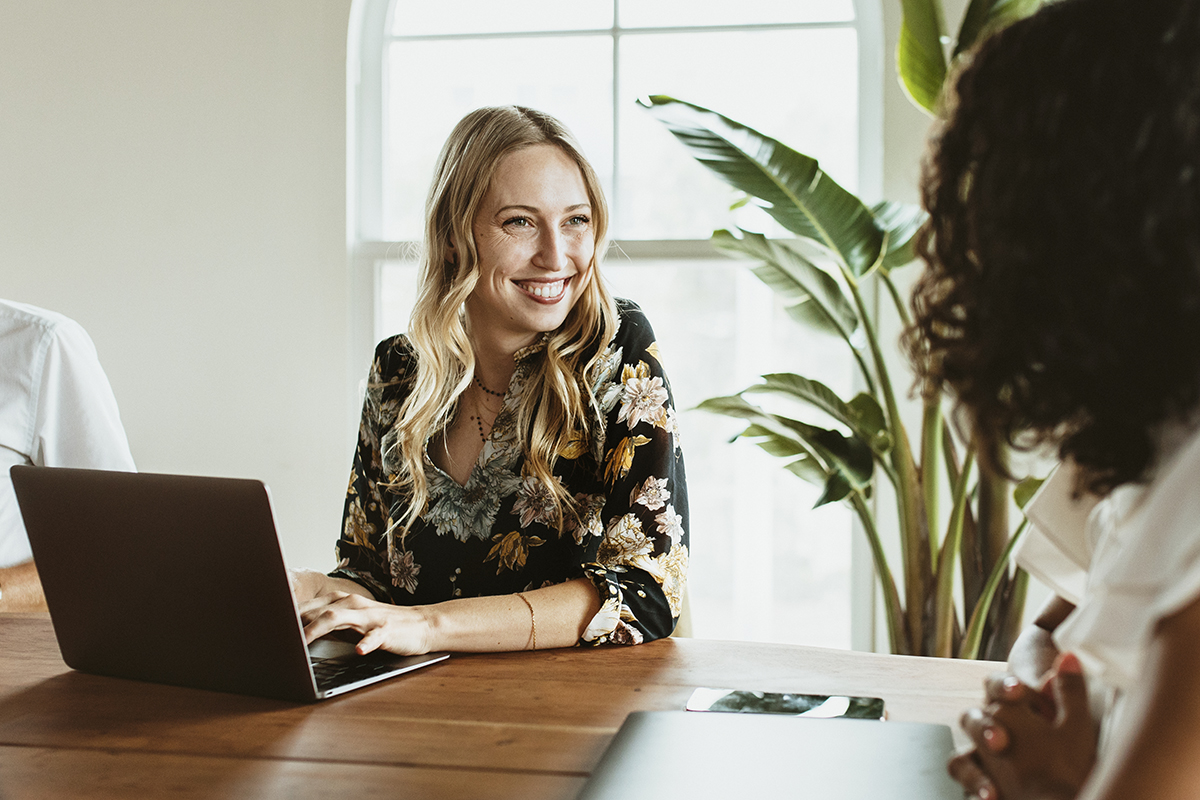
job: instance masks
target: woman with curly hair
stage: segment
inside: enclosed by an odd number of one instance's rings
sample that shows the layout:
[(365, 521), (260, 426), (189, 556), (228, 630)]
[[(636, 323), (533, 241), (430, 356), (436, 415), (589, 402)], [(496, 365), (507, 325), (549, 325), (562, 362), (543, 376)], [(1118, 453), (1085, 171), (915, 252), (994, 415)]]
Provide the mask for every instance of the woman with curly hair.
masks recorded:
[(1009, 655), (1012, 674), (988, 682), (986, 706), (963, 715), (973, 747), (951, 761), (951, 773), (977, 798), (1192, 798), (1200, 796), (1200, 320), (1200, 0), (1060, 0), (989, 38), (964, 62), (926, 164), (922, 194), (930, 217), (919, 243), (927, 268), (914, 293), (915, 326), (906, 335), (928, 393), (949, 385), (985, 461), (1002, 470), (1004, 446), (1055, 448), (1063, 463), (1028, 510), (1033, 525), (1018, 560), (1058, 594)]
[(611, 298), (599, 270), (609, 216), (598, 178), (571, 135), (556, 119), (531, 109), (508, 106), (475, 110), (458, 123), (442, 150), (427, 203), (425, 247), (419, 290), (407, 333), (380, 343), (371, 370), (334, 573), (298, 572), (294, 581), (309, 641), (338, 629), (359, 633), (359, 653), (381, 648), (398, 653), (534, 649), (600, 643), (631, 644), (670, 635), (679, 615), (688, 562), (687, 499), (673, 403), (651, 327), (636, 304)]

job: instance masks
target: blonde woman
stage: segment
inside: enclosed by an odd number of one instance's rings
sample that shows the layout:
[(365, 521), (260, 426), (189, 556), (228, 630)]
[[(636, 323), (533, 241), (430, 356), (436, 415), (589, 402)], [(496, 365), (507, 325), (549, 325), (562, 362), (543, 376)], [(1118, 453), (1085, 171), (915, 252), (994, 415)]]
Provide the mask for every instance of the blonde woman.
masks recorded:
[(337, 551), (341, 565), (329, 576), (300, 572), (296, 586), (309, 640), (342, 628), (362, 633), (359, 652), (495, 651), (603, 644), (634, 644), (670, 635), (678, 618), (688, 562), (687, 498), (672, 398), (651, 328), (636, 304), (611, 298), (598, 270), (608, 225), (607, 207), (597, 176), (564, 126), (548, 115), (519, 106), (477, 109), (459, 122), (443, 148), (427, 203), (424, 265), (408, 333), (380, 343), (373, 364)]

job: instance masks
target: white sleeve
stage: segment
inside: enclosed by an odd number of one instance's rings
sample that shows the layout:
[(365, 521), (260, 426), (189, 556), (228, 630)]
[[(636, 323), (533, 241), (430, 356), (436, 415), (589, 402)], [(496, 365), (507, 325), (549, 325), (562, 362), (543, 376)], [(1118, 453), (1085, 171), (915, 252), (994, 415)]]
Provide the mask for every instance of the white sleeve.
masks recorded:
[(113, 392), (99, 361), (93, 342), (81, 326), (68, 319), (56, 325), (41, 365), (41, 374), (33, 376), (37, 389), (36, 416), (30, 454), (33, 462), (38, 465), (135, 471), (134, 465)]
[(1032, 525), (1017, 548), (1016, 559), (1018, 564), (1064, 599), (1078, 605), (1084, 593), (1092, 554), (1087, 532), (1087, 521), (1098, 500), (1094, 495), (1074, 496), (1075, 468), (1072, 462), (1065, 462), (1054, 471), (1024, 510)]

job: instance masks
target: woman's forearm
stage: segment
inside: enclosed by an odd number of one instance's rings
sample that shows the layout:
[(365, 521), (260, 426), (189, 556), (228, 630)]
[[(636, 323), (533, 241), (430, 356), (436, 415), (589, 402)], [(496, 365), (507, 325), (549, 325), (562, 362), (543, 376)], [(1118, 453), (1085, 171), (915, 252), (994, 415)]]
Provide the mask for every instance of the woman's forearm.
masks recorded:
[(601, 607), (595, 587), (585, 577), (564, 583), (525, 592), (520, 594), (457, 599), (419, 608), (430, 627), (431, 649), (464, 652), (507, 651), (530, 649), (539, 649), (573, 646), (578, 642), (587, 626)]

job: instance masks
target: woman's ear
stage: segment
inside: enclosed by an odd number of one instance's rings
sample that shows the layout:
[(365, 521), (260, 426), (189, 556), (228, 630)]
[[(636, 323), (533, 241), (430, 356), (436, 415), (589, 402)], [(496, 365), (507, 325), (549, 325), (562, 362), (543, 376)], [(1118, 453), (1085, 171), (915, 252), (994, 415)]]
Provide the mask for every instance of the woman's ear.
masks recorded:
[(453, 243), (447, 245), (444, 258), (447, 264), (458, 265), (458, 255), (455, 247)]

